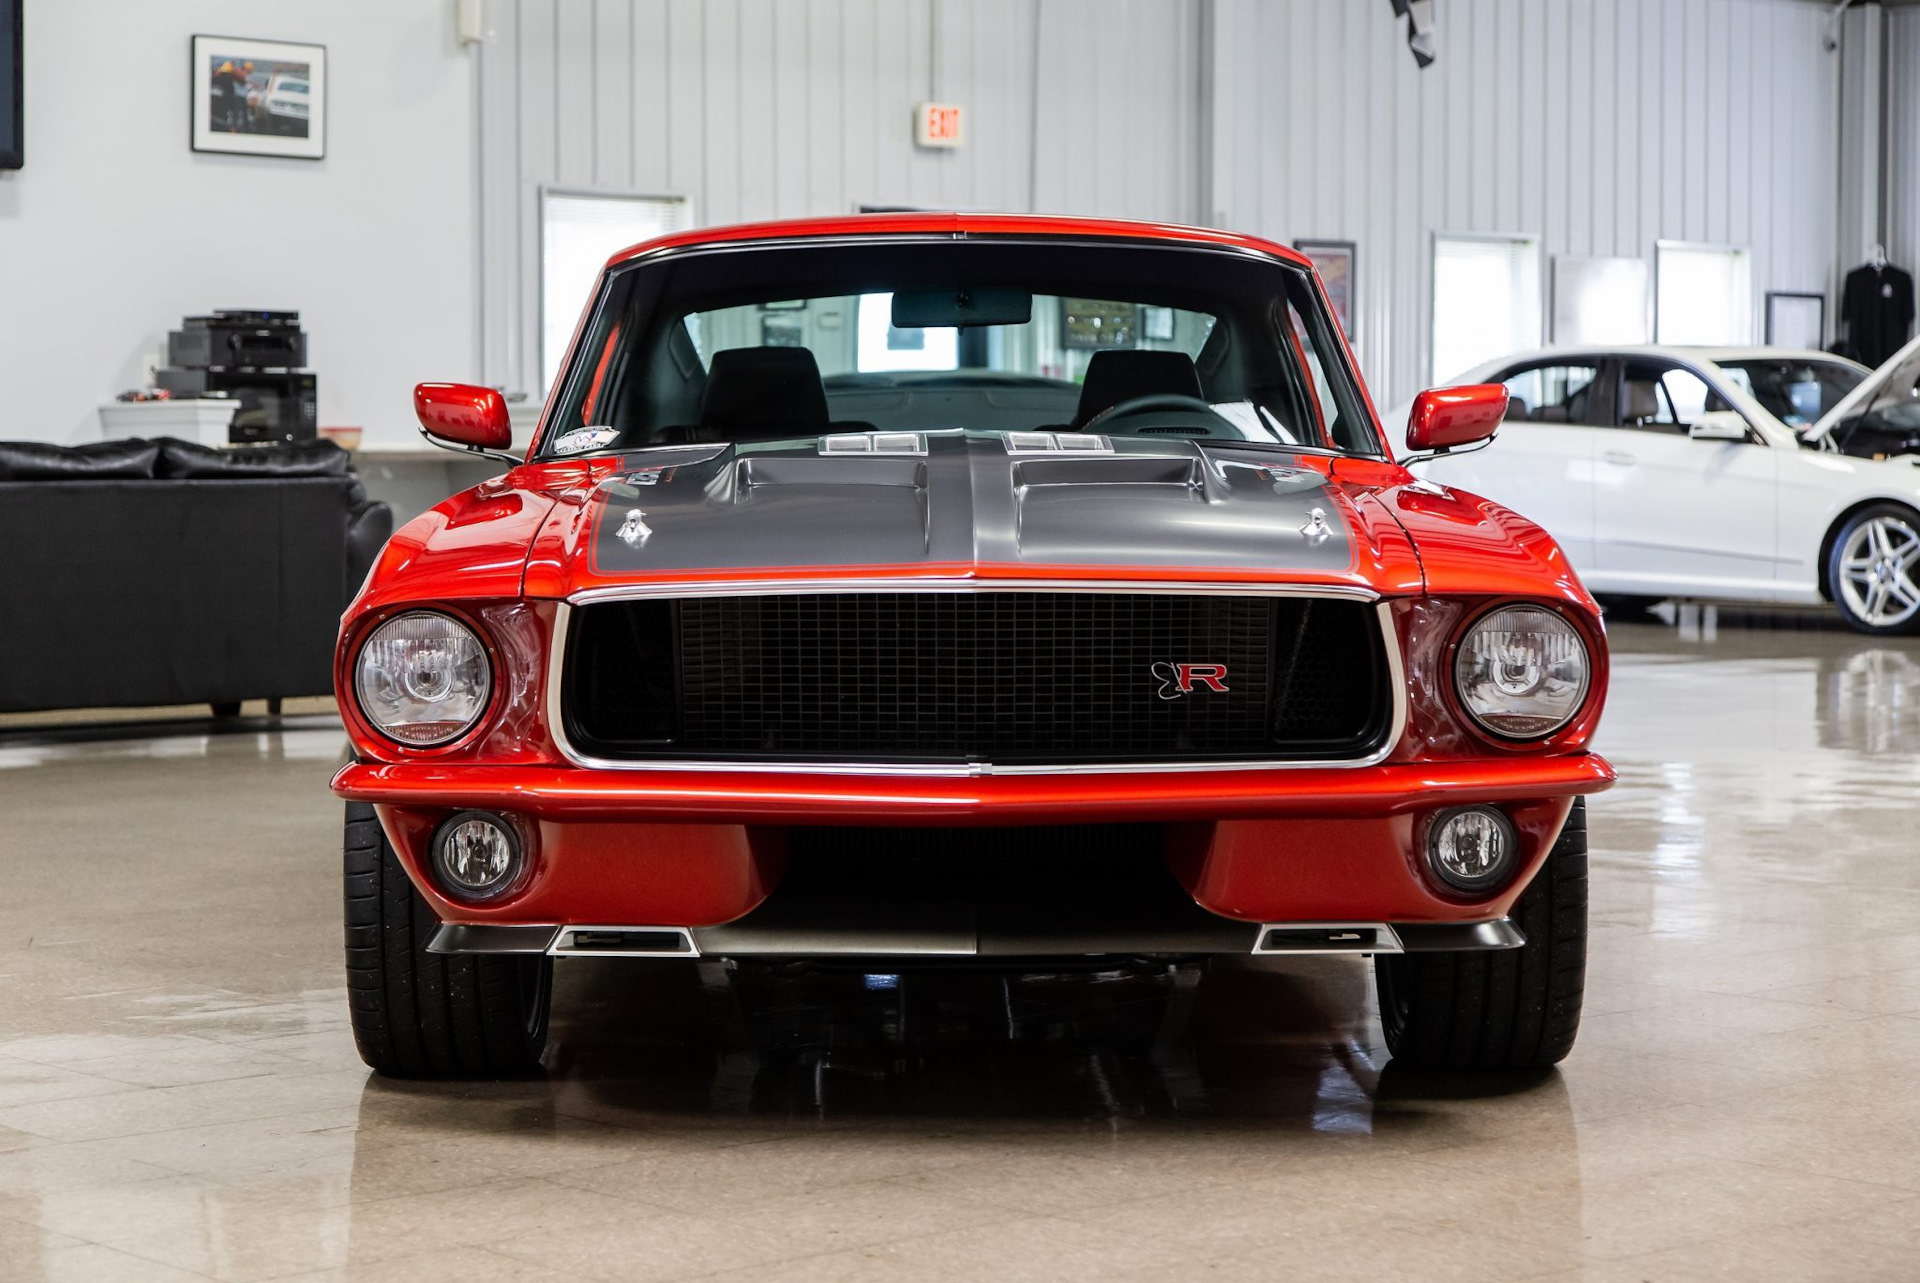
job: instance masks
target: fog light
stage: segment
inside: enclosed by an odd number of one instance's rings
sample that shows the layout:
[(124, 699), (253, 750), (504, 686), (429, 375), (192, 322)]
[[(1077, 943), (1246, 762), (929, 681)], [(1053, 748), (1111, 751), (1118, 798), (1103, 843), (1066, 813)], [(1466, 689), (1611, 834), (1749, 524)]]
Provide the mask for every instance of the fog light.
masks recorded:
[(452, 894), (460, 899), (479, 900), (495, 897), (514, 885), (523, 864), (519, 835), (502, 817), (481, 811), (463, 811), (443, 822), (433, 840), (433, 859), (439, 882)]
[(1473, 806), (1440, 813), (1429, 826), (1427, 859), (1436, 876), (1452, 888), (1469, 893), (1489, 892), (1509, 879), (1518, 858), (1517, 841), (1513, 827), (1505, 815), (1491, 807)]

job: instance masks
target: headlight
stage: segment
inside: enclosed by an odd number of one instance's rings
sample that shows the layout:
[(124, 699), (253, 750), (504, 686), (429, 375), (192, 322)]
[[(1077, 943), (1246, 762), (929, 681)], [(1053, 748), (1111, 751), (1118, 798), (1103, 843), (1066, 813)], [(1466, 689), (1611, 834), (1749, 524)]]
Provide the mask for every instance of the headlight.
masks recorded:
[(361, 646), (354, 685), (362, 713), (384, 733), (402, 743), (421, 747), (447, 743), (469, 729), (485, 710), (490, 692), (490, 669), (483, 645), (473, 631), (446, 615), (420, 611), (400, 615), (377, 627)]
[(1455, 665), (1456, 690), (1469, 715), (1484, 729), (1503, 738), (1526, 739), (1546, 737), (1567, 724), (1580, 709), (1588, 687), (1590, 665), (1587, 648), (1576, 630), (1555, 612), (1537, 607), (1515, 606), (1495, 610), (1477, 621), (1460, 644)]

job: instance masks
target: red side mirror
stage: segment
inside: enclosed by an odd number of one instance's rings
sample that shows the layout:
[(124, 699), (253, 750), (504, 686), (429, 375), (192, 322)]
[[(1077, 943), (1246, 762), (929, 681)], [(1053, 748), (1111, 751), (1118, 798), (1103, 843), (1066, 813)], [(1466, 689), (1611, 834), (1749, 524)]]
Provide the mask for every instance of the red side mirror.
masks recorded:
[(420, 383), (414, 390), (415, 410), (422, 427), (429, 436), (460, 446), (492, 450), (505, 450), (511, 446), (512, 433), (507, 406), (501, 393), (493, 388), (473, 385), (446, 383)]
[(1453, 448), (1486, 440), (1496, 432), (1504, 418), (1508, 402), (1508, 391), (1500, 384), (1478, 384), (1422, 391), (1415, 400), (1410, 413), (1406, 439), (1409, 450), (1415, 453)]

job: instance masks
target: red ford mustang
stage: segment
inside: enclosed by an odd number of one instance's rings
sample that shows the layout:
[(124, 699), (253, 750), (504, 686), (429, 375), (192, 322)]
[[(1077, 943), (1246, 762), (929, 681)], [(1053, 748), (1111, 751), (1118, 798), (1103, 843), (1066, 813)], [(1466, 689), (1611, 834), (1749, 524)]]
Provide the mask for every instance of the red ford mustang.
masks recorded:
[[(1374, 957), (1385, 1037), (1395, 1056), (1433, 1067), (1538, 1066), (1565, 1056), (1579, 1023), (1587, 917), (1584, 796), (1610, 784), (1612, 768), (1589, 750), (1608, 676), (1596, 606), (1544, 531), (1488, 500), (1414, 479), (1395, 459), (1310, 266), (1286, 247), (1229, 233), (1134, 223), (1010, 216), (912, 215), (723, 228), (657, 240), (617, 256), (604, 271), (525, 461), (409, 523), (392, 540), (343, 620), (336, 683), (355, 758), (333, 781), (346, 803), (347, 948), (354, 1032), (367, 1063), (392, 1074), (501, 1075), (531, 1071), (544, 1051), (554, 957), (777, 959), (896, 972), (925, 963), (1098, 968), (1137, 958), (1343, 953)], [(487, 388), (427, 383), (415, 398), (427, 434), (468, 449), (502, 450), (511, 436), (502, 399)], [(1408, 433), (1413, 450), (1471, 448), (1501, 421), (1504, 391), (1476, 386), (1423, 394)]]

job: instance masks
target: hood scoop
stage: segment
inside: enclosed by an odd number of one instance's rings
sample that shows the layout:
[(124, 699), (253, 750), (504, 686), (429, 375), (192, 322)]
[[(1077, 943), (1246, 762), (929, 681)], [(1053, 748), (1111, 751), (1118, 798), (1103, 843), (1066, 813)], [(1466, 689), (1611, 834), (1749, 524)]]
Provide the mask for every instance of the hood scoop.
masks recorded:
[(921, 457), (872, 454), (855, 454), (838, 456), (755, 455), (740, 459), (735, 466), (736, 485), (739, 492), (766, 486), (875, 487), (904, 487), (922, 490), (927, 488), (927, 465)]
[(1130, 455), (1068, 457), (1024, 458), (1013, 464), (1014, 484), (1019, 489), (1041, 486), (1083, 485), (1152, 485), (1199, 489), (1205, 482), (1204, 462), (1198, 457)]

